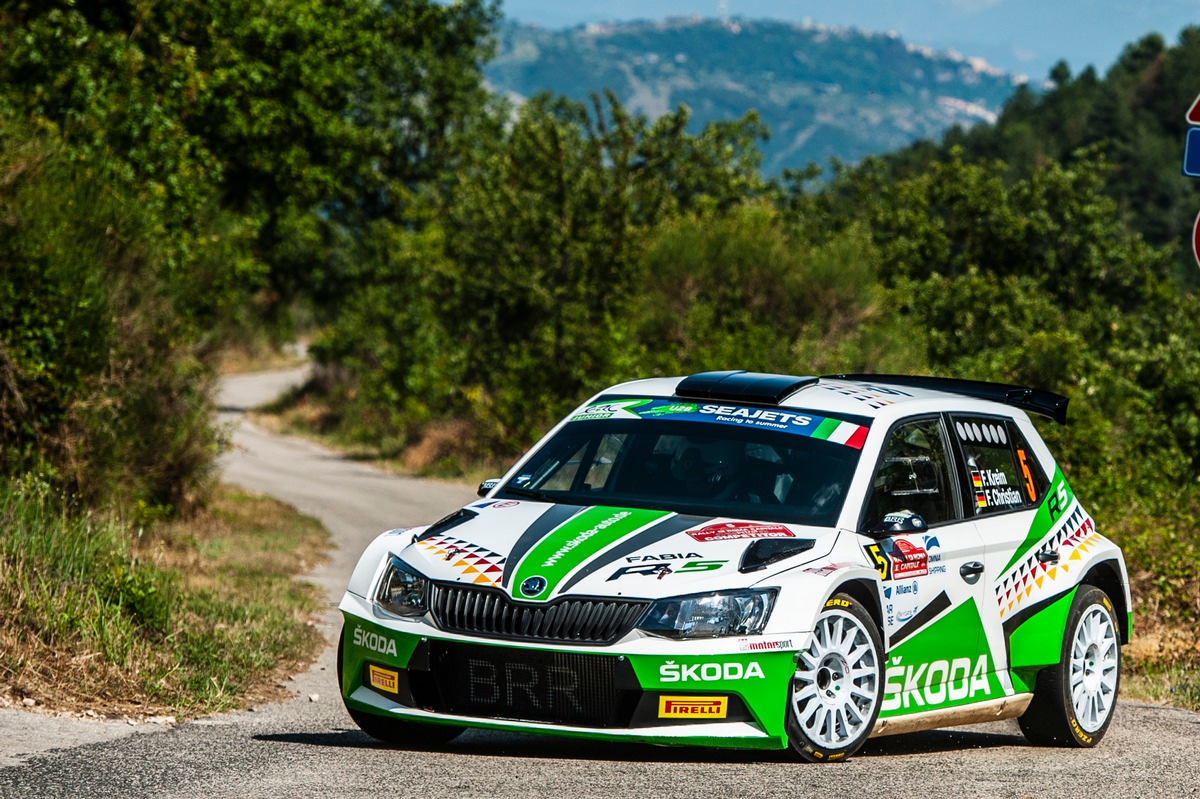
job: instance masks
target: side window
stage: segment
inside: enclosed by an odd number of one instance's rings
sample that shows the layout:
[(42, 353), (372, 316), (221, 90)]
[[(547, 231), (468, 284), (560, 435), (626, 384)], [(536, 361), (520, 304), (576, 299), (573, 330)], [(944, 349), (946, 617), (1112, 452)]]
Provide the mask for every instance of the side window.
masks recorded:
[(907, 511), (920, 514), (929, 525), (957, 519), (954, 494), (951, 488), (951, 473), (943, 428), (939, 417), (901, 423), (890, 433), (872, 483), (871, 495), (864, 520), (867, 525), (875, 523), (892, 513)]
[(952, 424), (960, 445), (967, 471), (967, 504), (975, 516), (1003, 512), (1035, 505), (1046, 491), (1047, 481), (1022, 435), (1011, 421), (992, 417), (956, 416), (952, 416)]

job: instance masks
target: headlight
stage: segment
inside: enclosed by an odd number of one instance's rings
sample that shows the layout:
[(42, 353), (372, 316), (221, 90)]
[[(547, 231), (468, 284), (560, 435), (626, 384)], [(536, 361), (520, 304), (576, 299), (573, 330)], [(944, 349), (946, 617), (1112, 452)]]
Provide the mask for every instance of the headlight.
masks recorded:
[(403, 616), (422, 616), (427, 610), (426, 600), (428, 588), (428, 579), (414, 571), (394, 555), (391, 555), (375, 595), (375, 602), (384, 609), (392, 613)]
[(658, 600), (649, 609), (638, 625), (638, 629), (653, 635), (676, 639), (707, 638), (760, 633), (768, 620), (776, 595), (776, 589), (741, 590), (692, 595)]

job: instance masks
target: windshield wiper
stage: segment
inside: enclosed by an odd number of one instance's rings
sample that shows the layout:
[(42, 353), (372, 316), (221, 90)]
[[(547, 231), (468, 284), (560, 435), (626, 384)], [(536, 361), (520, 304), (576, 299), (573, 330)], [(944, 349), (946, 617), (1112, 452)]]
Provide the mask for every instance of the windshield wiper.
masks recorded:
[(545, 492), (538, 490), (520, 487), (506, 486), (501, 489), (502, 493), (553, 503), (554, 499)]

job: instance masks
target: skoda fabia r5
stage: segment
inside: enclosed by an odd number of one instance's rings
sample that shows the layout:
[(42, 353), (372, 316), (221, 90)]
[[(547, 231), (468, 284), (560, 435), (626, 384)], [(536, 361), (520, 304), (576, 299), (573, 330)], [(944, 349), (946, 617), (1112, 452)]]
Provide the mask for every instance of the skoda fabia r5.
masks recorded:
[(667, 744), (790, 750), (811, 762), (843, 760), (874, 736), (1013, 717), (1033, 743), (1088, 747), (1099, 743), (1111, 721), (1119, 684), (1120, 648), (1131, 636), (1131, 604), (1123, 555), (1096, 527), (1025, 412), (1065, 421), (1067, 398), (1033, 389), (962, 380), (885, 376), (798, 377), (733, 371), (630, 382), (607, 389), (572, 412), (502, 478), (481, 485), (481, 499), (430, 525), (382, 533), (361, 556), (340, 606), (345, 622), (339, 653), (340, 688), (348, 713), (365, 732), (385, 742), (429, 745), (476, 728)]

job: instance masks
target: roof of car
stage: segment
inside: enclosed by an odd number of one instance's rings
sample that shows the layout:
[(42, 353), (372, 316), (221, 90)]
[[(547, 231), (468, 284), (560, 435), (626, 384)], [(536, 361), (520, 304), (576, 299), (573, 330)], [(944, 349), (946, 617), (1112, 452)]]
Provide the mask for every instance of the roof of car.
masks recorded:
[(987, 410), (987, 404), (999, 403), (1011, 413), (1013, 408), (1035, 412), (1065, 423), (1068, 398), (1038, 389), (980, 381), (901, 375), (829, 375), (818, 377), (756, 373), (736, 370), (700, 373), (685, 377), (656, 378), (629, 382), (613, 387), (602, 393), (628, 392), (645, 395), (737, 404), (768, 405), (871, 417), (890, 416), (902, 406), (909, 411), (927, 410), (914, 405), (932, 405), (941, 410), (953, 408)]

